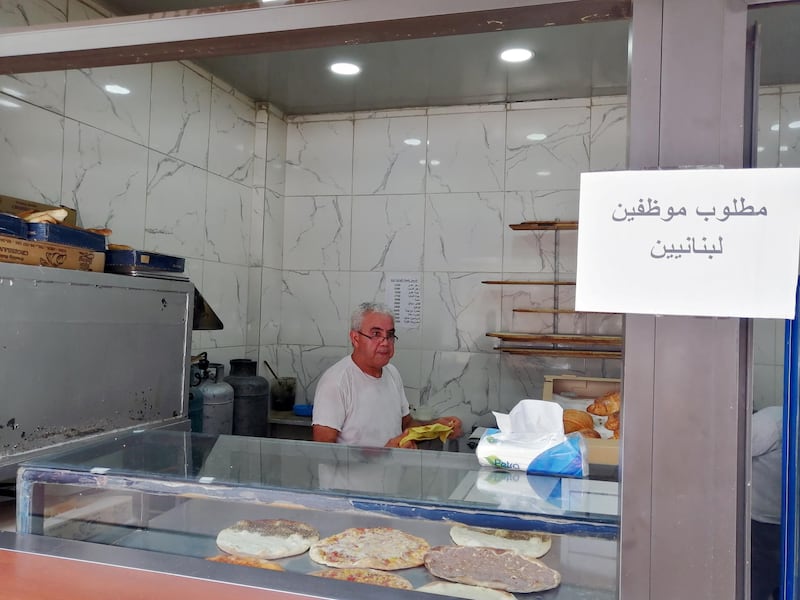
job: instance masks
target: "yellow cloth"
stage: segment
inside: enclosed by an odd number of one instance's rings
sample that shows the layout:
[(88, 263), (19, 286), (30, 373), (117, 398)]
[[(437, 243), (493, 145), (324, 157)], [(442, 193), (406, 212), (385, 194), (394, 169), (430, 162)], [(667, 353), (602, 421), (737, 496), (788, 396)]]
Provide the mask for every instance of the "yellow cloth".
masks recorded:
[(426, 425), (413, 427), (409, 428), (406, 436), (402, 438), (399, 445), (402, 446), (409, 441), (431, 440), (437, 438), (444, 443), (454, 428), (439, 423), (435, 423)]

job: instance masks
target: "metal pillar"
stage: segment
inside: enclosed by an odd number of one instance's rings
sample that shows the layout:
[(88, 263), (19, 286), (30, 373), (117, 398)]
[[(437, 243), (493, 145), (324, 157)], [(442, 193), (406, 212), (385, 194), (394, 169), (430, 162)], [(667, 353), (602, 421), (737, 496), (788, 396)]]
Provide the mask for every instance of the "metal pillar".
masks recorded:
[[(620, 562), (620, 599), (627, 600), (691, 598), (714, 599), (745, 597), (746, 426), (749, 398), (748, 350), (749, 346), (747, 321), (729, 318), (625, 316), (625, 349), (623, 367), (623, 427)], [(746, 0), (633, 0), (629, 101), (629, 162), (632, 169), (710, 166), (741, 167), (743, 154), (746, 24)]]

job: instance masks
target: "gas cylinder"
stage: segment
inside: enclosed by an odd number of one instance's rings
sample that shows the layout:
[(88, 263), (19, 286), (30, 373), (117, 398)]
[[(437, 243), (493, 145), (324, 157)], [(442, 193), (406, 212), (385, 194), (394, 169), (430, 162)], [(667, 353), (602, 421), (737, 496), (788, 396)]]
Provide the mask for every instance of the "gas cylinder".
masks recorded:
[(210, 363), (203, 352), (197, 366), (201, 372), (201, 382), (195, 387), (202, 395), (203, 409), (202, 432), (210, 434), (231, 434), (233, 424), (234, 390), (232, 386), (224, 381), (224, 365), (220, 363)]
[(253, 360), (247, 359), (231, 359), (230, 364), (230, 374), (224, 380), (231, 385), (234, 391), (233, 412), (233, 434), (260, 437), (265, 437), (267, 433), (267, 405), (269, 394), (269, 385), (266, 379), (256, 374), (257, 363)]

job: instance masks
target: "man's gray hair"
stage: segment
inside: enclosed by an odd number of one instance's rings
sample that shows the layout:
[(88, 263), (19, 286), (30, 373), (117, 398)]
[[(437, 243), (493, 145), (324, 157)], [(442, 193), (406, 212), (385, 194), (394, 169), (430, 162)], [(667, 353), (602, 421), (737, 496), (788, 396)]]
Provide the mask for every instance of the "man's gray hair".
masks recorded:
[(351, 331), (356, 331), (360, 330), (363, 322), (364, 316), (369, 313), (376, 313), (388, 316), (394, 320), (394, 316), (392, 311), (386, 304), (374, 302), (363, 302), (353, 311), (351, 318)]

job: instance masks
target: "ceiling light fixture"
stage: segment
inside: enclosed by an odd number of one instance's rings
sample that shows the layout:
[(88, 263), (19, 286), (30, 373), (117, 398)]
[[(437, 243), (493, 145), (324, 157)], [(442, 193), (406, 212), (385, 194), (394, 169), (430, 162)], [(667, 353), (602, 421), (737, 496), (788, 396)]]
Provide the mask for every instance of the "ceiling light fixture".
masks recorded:
[(357, 74), (361, 71), (360, 67), (352, 63), (341, 62), (330, 65), (330, 70), (335, 73), (341, 75), (353, 75)]
[(790, 129), (796, 129), (800, 128), (800, 120), (799, 120), (788, 123), (788, 128)]
[(778, 123), (775, 123), (770, 126), (770, 130), (776, 132), (774, 131), (779, 131), (780, 127)]
[(130, 91), (128, 88), (114, 84), (108, 84), (104, 86), (104, 90), (111, 94), (126, 95), (130, 93)]
[(526, 139), (533, 141), (541, 141), (547, 138), (547, 135), (543, 133), (531, 133), (526, 136)]
[(522, 48), (512, 48), (503, 51), (500, 55), (500, 57), (503, 61), (510, 62), (523, 62), (531, 59), (535, 54), (530, 50)]
[(409, 138), (404, 140), (404, 144), (411, 146), (417, 146), (421, 144), (421, 140), (416, 138)]

